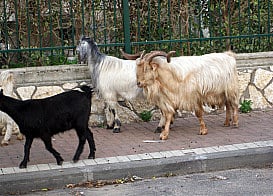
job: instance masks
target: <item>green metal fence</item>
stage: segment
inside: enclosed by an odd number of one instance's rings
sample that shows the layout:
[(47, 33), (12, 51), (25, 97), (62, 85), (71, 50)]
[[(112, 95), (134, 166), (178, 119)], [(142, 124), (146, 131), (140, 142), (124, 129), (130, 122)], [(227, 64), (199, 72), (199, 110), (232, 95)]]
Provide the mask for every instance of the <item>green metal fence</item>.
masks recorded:
[(119, 51), (121, 47), (132, 53), (142, 50), (148, 51), (153, 50), (176, 50), (178, 55), (198, 55), (211, 52), (219, 52), (231, 49), (237, 52), (250, 52), (269, 51), (273, 50), (273, 0), (267, 0), (140, 0), (114, 0), (110, 1), (102, 0), (27, 0), (23, 1), (17, 0), (0, 0), (0, 67), (38, 66), (75, 63), (75, 46), (81, 35), (90, 35), (99, 45), (101, 51), (109, 55), (120, 56)]

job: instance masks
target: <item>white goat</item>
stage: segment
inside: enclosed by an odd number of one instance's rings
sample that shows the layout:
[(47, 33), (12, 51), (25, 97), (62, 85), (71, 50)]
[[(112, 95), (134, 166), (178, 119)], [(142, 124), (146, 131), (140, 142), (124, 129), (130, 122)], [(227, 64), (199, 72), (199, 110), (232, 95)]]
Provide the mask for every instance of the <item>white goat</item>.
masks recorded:
[[(1, 134), (5, 136), (4, 137), (1, 142), (1, 145), (8, 145), (12, 134), (17, 134), (17, 138), (18, 140), (22, 140), (23, 139), (23, 135), (21, 134), (17, 125), (6, 113), (0, 111), (0, 129), (2, 129)], [(4, 95), (13, 96), (14, 80), (13, 72), (12, 74), (9, 70), (5, 70), (0, 73), (0, 85), (3, 90)]]
[(112, 56), (108, 56), (99, 52), (97, 44), (90, 38), (83, 36), (80, 40), (76, 50), (77, 50), (81, 62), (86, 61), (86, 58), (91, 74), (93, 87), (97, 89), (102, 96), (106, 102), (107, 106), (106, 112), (107, 124), (107, 128), (113, 128), (113, 132), (116, 133), (120, 132), (121, 123), (117, 113), (118, 96), (120, 96), (126, 100), (130, 100), (142, 94), (142, 89), (137, 87), (136, 72), (136, 60), (125, 60), (117, 58)]
[(144, 92), (146, 93), (148, 100), (158, 106), (161, 110), (165, 118), (165, 126), (160, 135), (160, 139), (168, 139), (169, 127), (176, 110), (183, 110), (193, 112), (198, 117), (200, 124), (200, 134), (203, 135), (207, 134), (207, 129), (203, 117), (203, 105), (216, 106), (226, 106), (226, 119), (224, 123), (225, 126), (230, 126), (231, 112), (233, 113), (233, 124), (236, 128), (238, 125), (238, 108), (239, 102), (238, 79), (236, 65), (236, 61), (232, 52), (207, 54), (202, 56), (192, 56), (190, 57), (184, 56), (172, 58), (171, 63), (166, 62), (166, 58), (162, 58), (162, 56), (168, 57), (165, 52), (155, 51), (137, 59), (137, 85), (142, 88), (144, 88)]

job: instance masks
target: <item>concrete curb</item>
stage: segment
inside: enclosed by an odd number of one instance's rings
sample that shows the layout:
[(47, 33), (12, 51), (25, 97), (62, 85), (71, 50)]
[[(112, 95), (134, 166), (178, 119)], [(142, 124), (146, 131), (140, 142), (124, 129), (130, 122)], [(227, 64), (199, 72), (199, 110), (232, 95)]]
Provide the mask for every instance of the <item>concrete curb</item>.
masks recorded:
[(183, 174), (221, 170), (244, 167), (259, 167), (273, 163), (273, 140), (250, 143), (246, 143), (221, 146), (217, 146), (184, 150), (178, 150), (141, 154), (104, 158), (100, 158), (93, 160), (83, 160), (75, 164), (66, 161), (61, 167), (54, 164), (42, 164), (28, 167), (27, 169), (9, 168), (1, 168), (2, 174), (0, 178), (0, 188), (1, 194), (25, 193), (34, 190), (40, 190), (44, 188), (63, 188), (66, 184), (77, 183), (92, 180), (113, 180), (135, 175), (141, 177), (146, 177), (160, 176), (171, 173), (176, 174)]

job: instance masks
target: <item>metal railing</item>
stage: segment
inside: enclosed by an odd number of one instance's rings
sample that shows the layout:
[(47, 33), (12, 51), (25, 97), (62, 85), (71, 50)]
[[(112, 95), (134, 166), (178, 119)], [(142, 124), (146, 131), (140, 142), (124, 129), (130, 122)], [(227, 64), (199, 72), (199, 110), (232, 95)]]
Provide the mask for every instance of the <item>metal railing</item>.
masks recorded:
[(89, 35), (99, 44), (101, 51), (109, 55), (120, 56), (118, 48), (123, 47), (129, 54), (142, 50), (148, 51), (153, 50), (176, 50), (178, 55), (198, 55), (211, 52), (220, 52), (231, 49), (237, 52), (273, 51), (273, 4), (272, 0), (175, 0), (141, 0), (137, 1), (119, 0), (108, 1), (104, 0), (49, 0), (45, 1), (39, 0), (28, 0), (24, 1), (14, 0), (1, 0), (0, 5), (0, 66), (16, 67), (25, 66), (36, 66), (75, 63), (75, 59), (66, 57), (75, 56), (75, 45), (82, 34)]

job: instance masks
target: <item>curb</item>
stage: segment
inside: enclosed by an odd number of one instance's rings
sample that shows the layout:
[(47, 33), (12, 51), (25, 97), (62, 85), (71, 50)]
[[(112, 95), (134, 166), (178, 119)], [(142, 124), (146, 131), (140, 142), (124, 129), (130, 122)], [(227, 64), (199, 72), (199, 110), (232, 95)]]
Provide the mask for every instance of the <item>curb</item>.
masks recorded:
[(133, 175), (145, 178), (156, 176), (160, 176), (168, 174), (184, 174), (222, 170), (246, 167), (261, 167), (273, 163), (273, 140), (265, 141), (211, 147), (182, 150), (169, 151), (141, 154), (103, 158), (99, 158), (92, 160), (83, 160), (76, 163), (64, 162), (62, 166), (58, 166), (55, 164), (48, 164), (30, 165), (27, 169), (11, 168), (1, 168), (0, 173), (0, 190), (1, 194), (21, 194), (36, 190), (47, 188), (53, 189), (66, 187), (64, 185), (93, 180), (108, 180), (119, 179)]

